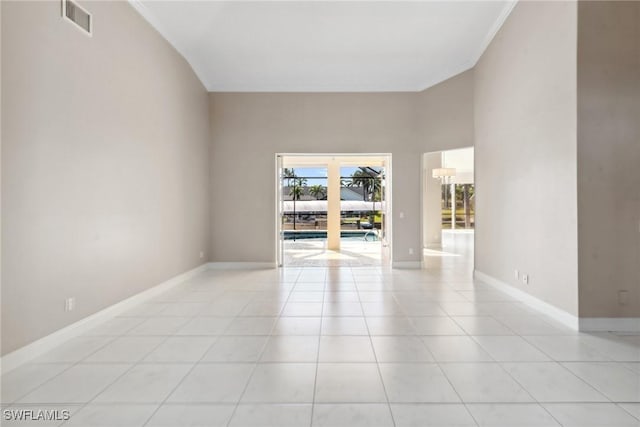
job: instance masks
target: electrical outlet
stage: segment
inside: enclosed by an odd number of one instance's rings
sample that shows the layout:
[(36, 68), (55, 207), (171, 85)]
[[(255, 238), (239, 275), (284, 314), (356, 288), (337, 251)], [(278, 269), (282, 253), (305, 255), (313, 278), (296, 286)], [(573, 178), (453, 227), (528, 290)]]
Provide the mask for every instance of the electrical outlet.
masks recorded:
[(520, 274), (518, 270), (516, 270), (518, 269), (514, 270), (514, 275), (516, 280), (520, 280)]
[(404, 212), (399, 212), (399, 217), (400, 219), (404, 219), (405, 215)]
[(68, 312), (73, 311), (75, 308), (75, 297), (70, 297), (65, 300), (65, 311)]
[(200, 253), (200, 257), (201, 259), (204, 258), (204, 252), (201, 251)]
[(414, 254), (414, 250), (413, 248), (409, 248), (409, 254), (412, 255)]
[(522, 280), (524, 284), (529, 284), (529, 275), (525, 273), (525, 274), (522, 275)]

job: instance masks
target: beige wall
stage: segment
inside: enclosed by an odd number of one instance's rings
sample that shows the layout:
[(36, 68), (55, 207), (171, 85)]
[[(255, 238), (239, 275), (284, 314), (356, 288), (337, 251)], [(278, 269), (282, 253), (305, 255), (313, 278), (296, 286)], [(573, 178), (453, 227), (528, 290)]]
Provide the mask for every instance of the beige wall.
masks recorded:
[[(584, 317), (640, 317), (640, 2), (580, 2), (578, 8), (578, 193), (580, 315)], [(628, 290), (627, 303), (622, 306), (618, 300), (619, 290)]]
[[(577, 5), (573, 2), (519, 2), (474, 69), (475, 79), (475, 163), (477, 197), (476, 204), (476, 269), (573, 314), (578, 315), (577, 284), (576, 80)], [(530, 284), (526, 285), (515, 279), (514, 269), (530, 274)]]
[(440, 179), (433, 178), (432, 173), (433, 169), (442, 168), (442, 152), (425, 153), (423, 160), (423, 175), (422, 212), (423, 248), (437, 248), (441, 246), (442, 240), (442, 184)]
[[(211, 235), (212, 261), (275, 262), (275, 153), (392, 153), (393, 183), (393, 246), (394, 262), (419, 262), (422, 244), (420, 186), (422, 152), (469, 146), (472, 126), (472, 91), (466, 90), (472, 82), (472, 74), (468, 72), (421, 93), (210, 93), (211, 129), (212, 226)], [(457, 126), (448, 126), (453, 121)], [(414, 255), (408, 254), (411, 247)]]
[[(3, 355), (99, 310), (201, 264), (208, 258), (209, 230), (209, 130), (207, 93), (183, 58), (125, 2), (84, 2), (95, 18), (95, 34), (89, 38), (60, 17), (60, 2), (2, 2), (2, 265), (2, 351)], [(65, 297), (76, 297), (76, 311), (64, 312)]]

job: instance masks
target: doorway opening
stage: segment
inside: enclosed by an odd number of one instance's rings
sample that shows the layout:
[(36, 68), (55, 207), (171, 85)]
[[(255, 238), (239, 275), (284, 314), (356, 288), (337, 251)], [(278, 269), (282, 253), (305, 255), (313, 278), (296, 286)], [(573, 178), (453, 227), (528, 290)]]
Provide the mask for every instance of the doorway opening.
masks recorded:
[(277, 258), (279, 266), (298, 267), (381, 266), (388, 265), (391, 255), (391, 188), (391, 154), (276, 154), (276, 177), (277, 199), (276, 224)]
[(427, 153), (423, 154), (422, 183), (422, 220), (423, 264), (425, 268), (446, 268), (469, 273), (473, 272), (475, 213), (474, 148), (467, 148)]

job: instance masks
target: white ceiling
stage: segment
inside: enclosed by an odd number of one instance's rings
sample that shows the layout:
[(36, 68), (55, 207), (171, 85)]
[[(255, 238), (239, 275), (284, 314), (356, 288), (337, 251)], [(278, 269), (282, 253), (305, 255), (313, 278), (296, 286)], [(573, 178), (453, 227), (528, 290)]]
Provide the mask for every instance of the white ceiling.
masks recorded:
[(513, 8), (513, 1), (263, 1), (178, 1), (130, 0), (131, 4), (185, 57), (209, 91), (301, 92), (306, 91), (335, 92), (366, 91), (416, 91), (424, 89), (472, 67)]

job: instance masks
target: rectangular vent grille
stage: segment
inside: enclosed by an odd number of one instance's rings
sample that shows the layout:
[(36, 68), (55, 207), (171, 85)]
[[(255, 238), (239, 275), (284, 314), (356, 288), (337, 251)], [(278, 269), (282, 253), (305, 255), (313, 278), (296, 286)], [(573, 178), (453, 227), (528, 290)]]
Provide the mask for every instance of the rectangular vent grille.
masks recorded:
[(62, 11), (63, 17), (67, 19), (77, 26), (79, 29), (83, 30), (86, 34), (91, 35), (92, 33), (92, 15), (86, 10), (80, 6), (76, 3), (70, 0), (62, 0)]

